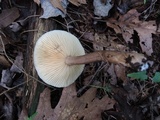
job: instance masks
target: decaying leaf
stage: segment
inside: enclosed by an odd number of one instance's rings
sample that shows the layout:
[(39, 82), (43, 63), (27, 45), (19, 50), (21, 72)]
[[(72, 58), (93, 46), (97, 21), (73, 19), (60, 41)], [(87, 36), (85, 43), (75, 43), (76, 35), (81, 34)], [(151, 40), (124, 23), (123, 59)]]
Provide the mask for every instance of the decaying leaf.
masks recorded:
[(129, 88), (125, 90), (127, 90), (128, 93), (127, 96), (128, 101), (132, 101), (130, 100), (135, 101), (139, 100), (138, 99), (137, 97), (140, 92), (136, 85), (134, 83), (130, 84), (128, 82), (128, 85), (126, 85), (126, 89), (127, 87)]
[(115, 39), (117, 39), (117, 37), (114, 37), (108, 36), (108, 39), (105, 34), (101, 34), (92, 32), (85, 32), (84, 34), (82, 33), (83, 34), (83, 38), (92, 43), (93, 43), (93, 47), (95, 51), (104, 50), (105, 47), (105, 50), (109, 50), (122, 51), (127, 51), (128, 49), (127, 47), (121, 44), (114, 42)]
[(12, 8), (10, 9), (6, 9), (2, 10), (2, 13), (0, 15), (0, 28), (2, 28), (6, 27), (10, 24), (16, 19), (20, 16), (19, 11), (17, 8)]
[(95, 41), (94, 40), (94, 33), (92, 32), (87, 32), (83, 33), (80, 33), (84, 35), (82, 37), (88, 41), (91, 42)]
[(94, 14), (98, 16), (104, 17), (108, 16), (108, 14), (110, 10), (113, 6), (111, 3), (111, 0), (107, 0), (107, 2), (105, 3), (102, 2), (102, 0), (95, 0), (93, 1), (94, 9)]
[(13, 73), (14, 72), (21, 73), (23, 69), (23, 56), (22, 52), (19, 52), (18, 55), (17, 55), (15, 60), (13, 64), (10, 69)]
[(66, 11), (63, 6), (64, 5), (62, 5), (64, 1), (66, 2), (66, 0), (51, 0), (50, 1), (54, 7), (60, 9), (62, 11), (64, 12), (62, 13), (66, 13)]
[(95, 36), (94, 41), (94, 43), (102, 47), (107, 47), (111, 44), (108, 42), (107, 43), (107, 38), (105, 34), (101, 34), (95, 33), (94, 38)]
[(96, 33), (94, 35), (93, 47), (95, 51), (99, 51), (104, 49), (102, 48), (106, 46), (107, 48), (109, 45), (108, 46), (109, 42), (108, 44), (107, 39), (105, 35), (104, 34), (100, 34)]
[(69, 3), (65, 0), (58, 1), (60, 0), (57, 1), (53, 0), (52, 1), (48, 0), (41, 0), (41, 5), (44, 11), (43, 15), (39, 18), (45, 18), (46, 19), (52, 17), (56, 17), (60, 15), (60, 16), (65, 17), (66, 9), (66, 8), (68, 4)]
[(7, 86), (12, 83), (13, 72), (12, 72), (8, 69), (4, 70), (3, 69), (2, 74), (1, 83), (0, 83), (3, 87), (8, 88)]
[(45, 120), (56, 120), (54, 119), (53, 119), (54, 113), (54, 111), (51, 107), (50, 98), (51, 100), (50, 95), (51, 90), (48, 88), (46, 88), (41, 94), (39, 100), (39, 102), (38, 107), (36, 113), (37, 111), (37, 114), (34, 119), (35, 120), (43, 120), (41, 119)]
[(50, 91), (47, 87), (44, 91), (40, 96), (40, 99), (37, 111), (38, 114), (35, 117), (36, 120), (46, 119), (49, 120), (78, 120), (82, 118), (84, 119), (82, 120), (91, 120), (95, 119), (97, 120), (101, 120), (101, 112), (103, 112), (105, 110), (111, 109), (115, 103), (115, 101), (107, 96), (105, 96), (101, 99), (96, 98), (96, 88), (90, 88), (85, 94), (78, 98), (76, 95), (76, 93), (75, 84), (72, 84), (72, 85), (63, 89), (62, 95), (57, 106), (56, 106), (54, 110), (52, 109), (49, 100), (50, 102)]
[(65, 87), (62, 93), (62, 96), (59, 102), (54, 111), (54, 115), (53, 119), (55, 120), (59, 119), (62, 120), (66, 120), (66, 119), (70, 120), (79, 119), (83, 118), (83, 120), (91, 120), (95, 119), (97, 120), (101, 120), (101, 112), (103, 112), (105, 110), (111, 109), (115, 103), (115, 101), (107, 96), (105, 96), (101, 99), (99, 99), (95, 97), (96, 93), (96, 88), (91, 88), (79, 98), (76, 95), (75, 84), (72, 84), (72, 85), (66, 88)]
[[(108, 22), (107, 20), (107, 23), (106, 23), (108, 27), (113, 28), (116, 33), (119, 34), (123, 32), (121, 30), (120, 27), (115, 24), (114, 24), (109, 21), (113, 21), (112, 20), (111, 18)], [(114, 18), (113, 20), (115, 21)]]
[(140, 45), (142, 49), (142, 51), (146, 53), (147, 55), (151, 55), (153, 53), (152, 44), (152, 39), (153, 41), (152, 37), (152, 33), (155, 33), (156, 31), (155, 21), (150, 21), (141, 23), (140, 22), (141, 26), (142, 27), (135, 27), (134, 30), (136, 30), (138, 33), (140, 40)]
[(11, 38), (10, 38), (7, 36), (0, 30), (0, 40), (1, 38), (0, 45), (0, 51), (1, 53), (4, 52), (3, 44), (4, 46), (11, 43), (12, 42)]
[(9, 61), (7, 60), (5, 56), (1, 55), (0, 56), (0, 65), (6, 67), (10, 67), (11, 65)]
[(82, 4), (86, 4), (86, 0), (69, 0), (69, 2), (77, 6), (80, 6)]
[(139, 43), (143, 52), (144, 52), (148, 55), (151, 55), (153, 53), (152, 44), (152, 33), (154, 33), (156, 32), (156, 28), (155, 21), (140, 21), (138, 17), (139, 17), (140, 13), (137, 12), (137, 10), (133, 9), (129, 11), (128, 10), (127, 14), (124, 15), (119, 18), (119, 20), (116, 20), (110, 19), (107, 24), (108, 25), (111, 27), (114, 27), (116, 24), (118, 27), (113, 28), (116, 32), (120, 33), (119, 29), (120, 27), (121, 31), (123, 37), (127, 43), (129, 43), (127, 42), (133, 43), (133, 39), (131, 38), (134, 33), (134, 29), (138, 34), (140, 39), (140, 43)]
[(126, 73), (126, 69), (127, 71), (126, 67), (125, 67), (121, 65), (115, 65), (114, 70), (115, 68), (115, 72), (117, 76), (117, 78), (118, 78), (123, 81), (124, 84), (126, 84), (127, 80)]

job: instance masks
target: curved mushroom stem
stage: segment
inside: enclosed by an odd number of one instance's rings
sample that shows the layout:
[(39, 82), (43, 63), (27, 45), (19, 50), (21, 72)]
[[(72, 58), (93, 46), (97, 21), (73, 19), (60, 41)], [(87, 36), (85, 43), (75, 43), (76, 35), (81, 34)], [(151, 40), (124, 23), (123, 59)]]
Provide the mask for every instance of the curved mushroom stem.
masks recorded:
[(117, 64), (121, 64), (125, 66), (130, 67), (135, 64), (143, 64), (143, 61), (146, 60), (145, 56), (143, 54), (135, 53), (137, 52), (133, 52), (127, 53), (129, 52), (124, 52), (108, 51), (97, 51), (99, 52), (95, 52), (80, 56), (71, 56), (67, 57), (65, 61), (66, 63), (66, 64), (70, 65), (74, 65), (85, 64), (93, 62), (101, 61), (108, 62), (106, 61)]

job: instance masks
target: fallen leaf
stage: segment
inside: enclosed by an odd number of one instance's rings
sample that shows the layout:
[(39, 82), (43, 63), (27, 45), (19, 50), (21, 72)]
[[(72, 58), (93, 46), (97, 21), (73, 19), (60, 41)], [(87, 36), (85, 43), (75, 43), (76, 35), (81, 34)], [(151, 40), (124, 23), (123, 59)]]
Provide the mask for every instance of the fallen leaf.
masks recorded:
[(115, 68), (115, 72), (117, 76), (117, 77), (123, 81), (123, 84), (126, 84), (127, 82), (126, 71), (126, 67), (125, 67), (121, 65), (115, 65), (114, 70)]
[(139, 19), (140, 13), (138, 13), (136, 9), (133, 9), (129, 11), (128, 10), (127, 14), (120, 16), (119, 20), (115, 20), (111, 19), (106, 22), (110, 22), (106, 24), (110, 26), (110, 27), (114, 27), (116, 24), (117, 26), (116, 28), (112, 28), (117, 32), (120, 33), (118, 29), (119, 28), (121, 28), (121, 32), (123, 37), (127, 43), (129, 43), (127, 42), (133, 43), (132, 35), (134, 34), (134, 30), (135, 31), (138, 33), (140, 41), (140, 43), (139, 43), (143, 52), (150, 56), (153, 52), (152, 45), (152, 33), (155, 33), (156, 31), (156, 25), (155, 21), (140, 21)]
[(62, 13), (66, 13), (66, 11), (62, 5), (62, 1), (64, 2), (64, 0), (51, 0), (50, 1), (54, 7), (60, 9), (62, 11), (64, 12)]
[[(122, 32), (119, 26), (117, 26), (117, 25), (110, 22), (109, 21), (113, 21), (111, 19), (105, 23), (107, 24), (107, 26), (114, 29), (114, 31), (118, 34), (122, 33)], [(113, 20), (115, 21), (114, 18)]]
[(126, 96), (127, 94), (125, 90), (121, 88), (116, 88), (116, 91), (114, 91), (114, 95), (113, 96), (115, 100), (116, 100), (118, 104), (115, 107), (116, 110), (112, 112), (114, 113), (108, 115), (111, 116), (111, 115), (114, 116), (115, 119), (120, 120), (142, 120), (142, 113), (140, 108), (139, 110), (139, 106), (135, 104), (134, 105), (132, 104), (128, 104), (131, 102), (127, 101), (127, 96)]
[(90, 42), (93, 42), (94, 40), (94, 33), (92, 32), (86, 32), (83, 34), (82, 32), (83, 36), (82, 37)]
[(77, 120), (81, 118), (83, 118), (83, 120), (91, 120), (95, 119), (97, 120), (101, 120), (101, 112), (103, 112), (105, 110), (111, 109), (115, 103), (115, 101), (107, 96), (107, 95), (105, 96), (101, 99), (96, 98), (96, 89), (98, 88), (91, 88), (79, 98), (77, 97), (76, 92), (75, 84), (73, 84), (69, 86), (65, 88), (64, 88), (60, 99), (58, 105), (53, 109), (51, 108), (50, 97), (50, 89), (47, 88), (41, 93), (37, 110), (37, 115), (35, 116), (35, 120), (43, 120), (41, 119), (50, 120), (72, 120), (76, 119)]
[(110, 83), (113, 85), (116, 85), (117, 83), (117, 77), (115, 73), (115, 65), (113, 64), (111, 64), (107, 71), (108, 73), (111, 77)]
[(23, 107), (23, 108), (19, 116), (18, 120), (27, 120), (28, 116), (28, 113), (26, 107)]
[(66, 8), (68, 4), (69, 3), (65, 0), (61, 1), (64, 3), (62, 3), (63, 7), (63, 10), (62, 8), (58, 8), (58, 3), (56, 3), (60, 1), (58, 1), (56, 2), (55, 0), (55, 4), (52, 0), (52, 4), (50, 0), (41, 0), (41, 5), (43, 9), (43, 11), (44, 11), (42, 16), (39, 18), (43, 18), (47, 19), (51, 17), (56, 17), (60, 15), (60, 16), (65, 17), (65, 12), (66, 14), (65, 10), (66, 12)]
[(9, 9), (5, 9), (1, 11), (3, 12), (0, 14), (0, 28), (2, 28), (6, 27), (10, 24), (20, 16), (19, 11), (17, 8), (13, 8)]
[(3, 86), (8, 86), (9, 85), (10, 87), (10, 83), (11, 84), (13, 80), (12, 81), (13, 73), (14, 72), (12, 72), (8, 69), (4, 70), (2, 70), (2, 72), (1, 83), (0, 84)]
[(9, 27), (13, 32), (17, 32), (21, 30), (22, 28), (22, 24), (21, 26), (19, 22), (12, 22), (9, 26)]
[(101, 113), (105, 110), (111, 109), (115, 103), (115, 101), (107, 96), (107, 95), (105, 96), (101, 99), (96, 98), (96, 88), (91, 88), (85, 92), (82, 96), (78, 98), (76, 95), (76, 93), (75, 84), (72, 84), (72, 85), (63, 89), (62, 95), (59, 102), (54, 111), (54, 115), (52, 119), (57, 120), (57, 119), (62, 120), (70, 120), (79, 119), (83, 118), (83, 120), (91, 120), (95, 119), (97, 120), (101, 120)]
[(54, 111), (51, 107), (50, 98), (51, 100), (50, 95), (51, 90), (49, 88), (45, 88), (43, 92), (41, 94), (39, 99), (39, 103), (37, 109), (37, 114), (34, 119), (34, 120), (56, 120), (54, 119), (53, 119), (54, 113)]
[(19, 52), (17, 56), (16, 55), (16, 59), (15, 59), (13, 64), (10, 69), (10, 71), (20, 73), (23, 71), (23, 56), (22, 52)]
[(125, 90), (128, 92), (127, 96), (127, 100), (130, 101), (135, 101), (135, 103), (138, 99), (138, 96), (140, 93), (139, 89), (137, 87), (134, 83), (128, 83), (128, 86), (124, 86), (127, 88), (127, 87), (129, 88)]
[(34, 2), (38, 4), (39, 6), (40, 4), (40, 0), (34, 0)]
[(94, 0), (93, 2), (94, 10), (94, 14), (98, 16), (104, 17), (108, 16), (108, 14), (110, 10), (113, 6), (111, 3), (111, 0), (107, 0), (107, 1), (108, 2), (104, 3), (100, 0)]
[(134, 24), (133, 20), (135, 20), (136, 19), (137, 21), (137, 17), (141, 14), (136, 11), (138, 10), (133, 9), (129, 11), (128, 10), (127, 14), (120, 16), (119, 20), (117, 21), (119, 22), (115, 22), (120, 26), (122, 33), (122, 35), (126, 42), (128, 43), (129, 42), (133, 43), (133, 39), (131, 39), (133, 32), (134, 34), (134, 29), (133, 28), (135, 24)]
[(153, 41), (152, 37), (152, 33), (155, 33), (156, 31), (155, 21), (147, 21), (149, 22), (145, 22), (141, 23), (141, 27), (135, 27), (134, 30), (136, 30), (138, 33), (140, 40), (140, 45), (142, 49), (142, 51), (146, 53), (146, 54), (150, 56), (153, 52), (152, 45), (152, 39)]
[(6, 57), (2, 55), (0, 55), (0, 65), (4, 67), (10, 67), (11, 65), (9, 61), (8, 62), (8, 58), (7, 60)]
[(80, 6), (82, 4), (86, 4), (86, 0), (70, 0), (68, 1), (76, 6)]
[(0, 51), (1, 53), (4, 52), (3, 44), (5, 47), (5, 45), (10, 44), (12, 40), (7, 36), (0, 30), (0, 39), (3, 41), (0, 41)]
[(105, 34), (101, 34), (95, 33), (94, 38), (95, 36), (94, 41), (94, 43), (102, 47), (107, 47), (111, 44), (107, 41), (107, 38)]

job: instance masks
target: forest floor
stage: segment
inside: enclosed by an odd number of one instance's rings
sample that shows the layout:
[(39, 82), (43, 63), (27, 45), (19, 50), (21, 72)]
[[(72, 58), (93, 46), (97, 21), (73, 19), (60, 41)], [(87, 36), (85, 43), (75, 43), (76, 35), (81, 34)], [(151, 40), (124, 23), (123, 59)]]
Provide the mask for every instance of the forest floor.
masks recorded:
[[(160, 22), (160, 0), (73, 0), (15, 0), (2, 0), (0, 3), (0, 69), (1, 74), (0, 89), (0, 120), (160, 120), (160, 65), (160, 30), (159, 26)], [(62, 88), (58, 88), (45, 84), (40, 78), (36, 78), (27, 68), (27, 64), (30, 60), (31, 68), (34, 69), (33, 58), (29, 51), (33, 52), (35, 43), (31, 37), (37, 40), (40, 26), (36, 26), (39, 20), (42, 20), (43, 25), (45, 21), (47, 26), (51, 26), (48, 21), (53, 22), (55, 27), (47, 30), (42, 28), (40, 32), (44, 33), (56, 29), (66, 30), (76, 36), (79, 40), (87, 53), (104, 50), (117, 52), (112, 60), (95, 62), (86, 64), (82, 73), (72, 85)], [(37, 94), (38, 89), (33, 87), (39, 84), (44, 86), (42, 88)], [(119, 57), (119, 53), (126, 53), (129, 57), (123, 56)], [(133, 56), (136, 60), (136, 63), (132, 61)], [(33, 80), (35, 84), (30, 84)], [(36, 101), (36, 105), (33, 105), (34, 101)], [(30, 46), (29, 42), (34, 43)], [(139, 55), (135, 57), (134, 54)], [(32, 88), (30, 90), (26, 88)]]

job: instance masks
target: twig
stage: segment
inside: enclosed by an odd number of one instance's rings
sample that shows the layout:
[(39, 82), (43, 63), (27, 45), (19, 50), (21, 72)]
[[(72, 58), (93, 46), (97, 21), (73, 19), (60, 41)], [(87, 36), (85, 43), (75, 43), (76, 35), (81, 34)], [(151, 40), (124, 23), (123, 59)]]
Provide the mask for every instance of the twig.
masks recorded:
[(22, 20), (25, 21), (30, 18), (35, 17), (40, 17), (40, 15), (31, 15)]
[[(32, 32), (36, 32), (41, 31), (37, 29), (33, 29), (35, 30), (28, 30), (24, 31), (21, 33), (19, 34), (21, 35), (25, 33)], [(44, 33), (48, 31), (41, 30), (42, 33), (43, 31)]]
[(3, 113), (0, 117), (0, 120), (4, 115)]
[(52, 18), (52, 20), (58, 23), (67, 28), (67, 25), (66, 25), (61, 22), (57, 20)]
[(153, 10), (156, 2), (158, 1), (156, 0), (152, 0), (151, 5), (145, 10), (140, 14), (144, 14), (147, 13), (148, 10), (149, 12), (145, 19), (147, 19)]

